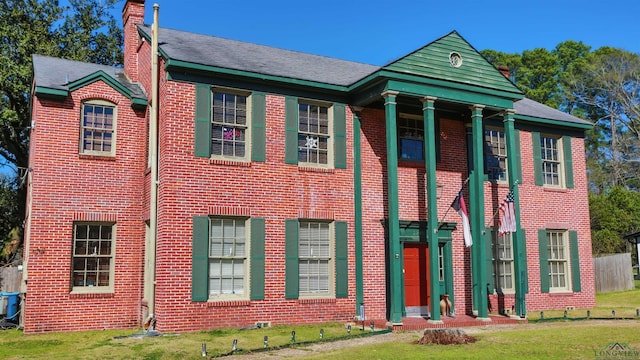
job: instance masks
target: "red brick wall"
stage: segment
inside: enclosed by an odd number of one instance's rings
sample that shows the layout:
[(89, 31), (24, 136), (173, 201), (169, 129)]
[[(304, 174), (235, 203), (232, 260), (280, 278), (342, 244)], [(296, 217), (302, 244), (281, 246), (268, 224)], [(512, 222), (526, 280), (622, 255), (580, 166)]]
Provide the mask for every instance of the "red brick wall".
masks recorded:
[[(36, 332), (136, 327), (139, 323), (142, 275), (140, 271), (143, 250), (144, 224), (141, 217), (143, 160), (137, 155), (144, 152), (144, 135), (140, 130), (144, 125), (144, 115), (133, 111), (128, 100), (100, 80), (74, 92), (64, 103), (36, 98), (33, 103), (35, 126), (31, 134), (33, 142), (31, 148), (32, 185), (30, 191), (33, 206), (30, 221), (31, 227), (27, 268), (28, 272), (24, 330), (28, 333)], [(70, 293), (71, 259), (74, 220), (84, 219), (115, 220), (117, 225), (116, 240), (114, 290), (113, 294), (83, 295)], [(98, 98), (117, 103), (117, 134), (115, 158), (99, 158), (79, 155), (81, 101), (91, 98)]]
[[(135, 82), (139, 81), (139, 75), (143, 75), (139, 71), (139, 62), (138, 51), (137, 52), (140, 42), (136, 25), (142, 25), (144, 22), (144, 1), (140, 2), (134, 1), (125, 1), (122, 17), (123, 17), (124, 45), (124, 67), (126, 70), (127, 75), (131, 81)], [(144, 69), (144, 67), (140, 65), (140, 69)]]
[[(195, 88), (193, 84), (163, 81), (160, 132), (160, 168), (156, 304), (157, 327), (165, 331), (180, 331), (252, 325), (255, 321), (269, 321), (273, 324), (347, 320), (355, 315), (355, 300), (354, 278), (350, 279), (349, 298), (326, 300), (288, 300), (284, 298), (285, 287), (285, 220), (299, 218), (303, 212), (314, 214), (330, 214), (334, 220), (349, 222), (349, 274), (355, 274), (353, 254), (353, 207), (352, 133), (351, 113), (347, 111), (348, 168), (319, 172), (284, 163), (284, 97), (272, 94), (266, 95), (267, 117), (267, 137), (266, 162), (251, 162), (249, 166), (245, 164), (223, 164), (194, 156), (194, 130)], [(210, 216), (210, 209), (233, 207), (254, 217), (265, 219), (265, 299), (261, 301), (215, 302), (203, 303), (191, 301), (191, 249), (193, 216)]]
[[(595, 306), (595, 296), (591, 252), (590, 232), (583, 139), (573, 138), (572, 145), (575, 189), (552, 190), (534, 185), (533, 172), (531, 134), (521, 130), (521, 154), (524, 180), (520, 187), (521, 222), (526, 234), (528, 264), (529, 292), (525, 297), (528, 311), (572, 306), (586, 308)], [(364, 245), (365, 302), (369, 316), (384, 317), (386, 309), (385, 296), (385, 254), (384, 229), (379, 220), (388, 216), (386, 210), (386, 153), (384, 112), (380, 110), (365, 109), (361, 114), (362, 134)], [(470, 268), (470, 250), (464, 247), (459, 215), (451, 209), (447, 210), (467, 176), (466, 133), (463, 122), (442, 119), (440, 132), (442, 161), (436, 165), (437, 182), (443, 185), (443, 193), (438, 202), (438, 217), (440, 221), (456, 222), (460, 225), (452, 234), (453, 275), (456, 312), (471, 313), (472, 282)], [(582, 292), (557, 294), (540, 293), (540, 282), (537, 229), (556, 228), (578, 231)], [(400, 220), (426, 220), (427, 214), (425, 194), (425, 168), (401, 162), (398, 171)], [(495, 185), (485, 182), (485, 224), (494, 224), (495, 209), (508, 193), (508, 185)], [(513, 295), (507, 295), (504, 300), (506, 308), (510, 309), (514, 302)], [(492, 311), (498, 312), (498, 299), (496, 294), (491, 297)], [(472, 207), (467, 197), (467, 207)], [(464, 191), (468, 195), (468, 185)]]

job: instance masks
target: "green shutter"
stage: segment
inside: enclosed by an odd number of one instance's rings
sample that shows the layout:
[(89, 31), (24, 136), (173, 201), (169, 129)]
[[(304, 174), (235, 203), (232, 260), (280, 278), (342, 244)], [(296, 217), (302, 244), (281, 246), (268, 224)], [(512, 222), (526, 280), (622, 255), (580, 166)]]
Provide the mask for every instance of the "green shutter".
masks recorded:
[(192, 249), (192, 301), (197, 302), (203, 302), (208, 300), (208, 254), (209, 232), (209, 219), (205, 216), (193, 216)]
[(542, 186), (544, 183), (542, 172), (541, 144), (540, 143), (540, 132), (532, 132), (533, 157), (534, 177), (535, 181), (535, 185)]
[(195, 137), (194, 152), (196, 157), (210, 157), (211, 137), (211, 89), (209, 85), (203, 84), (196, 84), (195, 111)]
[(285, 223), (285, 280), (285, 298), (290, 299), (296, 299), (299, 295), (299, 270), (298, 247), (298, 235), (299, 225), (298, 220), (286, 220)]
[(519, 245), (520, 252), (519, 259), (521, 266), (520, 265), (521, 278), (520, 278), (523, 283), (523, 290), (525, 294), (529, 292), (528, 282), (529, 284), (528, 275), (528, 263), (526, 241), (526, 233), (524, 229), (520, 229), (521, 233), (520, 240), (520, 247)]
[(251, 252), (250, 259), (250, 300), (264, 300), (265, 276), (265, 258), (264, 254), (265, 236), (265, 218), (252, 218), (250, 224), (250, 254)]
[(563, 136), (562, 141), (563, 139), (563, 155), (565, 174), (565, 184), (566, 188), (574, 188), (573, 166), (572, 155), (571, 140), (572, 140), (570, 136)]
[(334, 167), (343, 169), (347, 167), (346, 131), (346, 123), (345, 104), (334, 104), (333, 108), (334, 114), (333, 118), (334, 122)]
[(299, 112), (298, 98), (287, 96), (285, 99), (285, 164), (298, 164), (298, 110)]
[(336, 261), (335, 264), (335, 290), (336, 298), (344, 298), (348, 297), (348, 224), (345, 222), (335, 222), (335, 244), (336, 250), (335, 257)]
[(522, 165), (520, 141), (520, 131), (516, 129), (515, 131), (514, 129), (515, 149), (515, 162), (517, 167), (516, 172), (517, 180), (519, 184), (523, 184), (522, 169)]
[(547, 233), (545, 229), (539, 229), (538, 232), (539, 252), (540, 270), (540, 275), (541, 293), (548, 293), (550, 284), (550, 276), (548, 258), (548, 246)]
[(578, 235), (577, 231), (569, 231), (570, 248), (572, 281), (572, 287), (574, 292), (581, 292), (580, 262), (579, 258)]
[(493, 258), (493, 245), (495, 230), (492, 228), (485, 228), (485, 238), (486, 256), (485, 260), (486, 262), (487, 284), (487, 294), (494, 294), (495, 284), (495, 278)]
[(266, 161), (266, 106), (265, 93), (261, 92), (254, 92), (251, 96), (251, 117), (252, 131), (251, 135), (252, 141), (251, 147), (252, 161), (261, 162)]

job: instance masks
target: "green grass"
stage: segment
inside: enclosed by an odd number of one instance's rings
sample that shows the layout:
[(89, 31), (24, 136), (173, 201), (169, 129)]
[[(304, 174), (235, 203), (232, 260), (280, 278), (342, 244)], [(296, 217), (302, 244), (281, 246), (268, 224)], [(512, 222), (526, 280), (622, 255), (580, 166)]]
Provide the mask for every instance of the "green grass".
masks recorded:
[[(228, 329), (141, 337), (141, 332), (122, 330), (91, 331), (71, 333), (56, 333), (25, 335), (17, 329), (0, 331), (0, 359), (159, 359), (202, 359), (201, 353), (202, 343), (206, 343), (207, 354), (214, 357), (229, 354), (232, 348), (233, 340), (238, 339), (236, 357), (244, 353), (264, 351), (264, 337), (268, 336), (268, 347), (272, 349), (295, 347), (299, 348), (314, 342), (329, 342), (341, 339), (356, 338), (388, 331), (377, 329), (373, 333), (367, 328), (363, 333), (360, 328), (354, 327), (349, 334), (343, 323), (330, 323), (321, 325), (283, 326), (259, 329)], [(323, 340), (320, 339), (320, 329), (323, 329)], [(295, 343), (292, 339), (292, 331), (295, 331)]]
[[(362, 335), (384, 338), (380, 335), (373, 335), (367, 327), (364, 333), (355, 325), (348, 335), (344, 324), (338, 323), (301, 326), (282, 326), (259, 329), (227, 329), (147, 337), (139, 337), (140, 332), (131, 330), (114, 330), (26, 335), (15, 329), (0, 331), (0, 359), (201, 359), (201, 345), (205, 342), (209, 356), (227, 355), (231, 350), (233, 339), (237, 339), (239, 351), (232, 358), (247, 358), (242, 354), (253, 353), (253, 358), (261, 358), (265, 335), (270, 349), (287, 348), (302, 349), (303, 358), (314, 359), (395, 359), (423, 359), (436, 357), (440, 359), (480, 359), (496, 357), (507, 357), (521, 359), (595, 359), (597, 353), (611, 343), (620, 342), (635, 350), (640, 350), (640, 319), (636, 318), (636, 309), (640, 308), (640, 281), (636, 281), (636, 290), (596, 295), (597, 306), (591, 310), (591, 317), (611, 320), (587, 320), (573, 321), (563, 320), (564, 310), (545, 311), (545, 319), (556, 317), (555, 321), (541, 322), (539, 312), (528, 313), (530, 323), (505, 328), (491, 325), (467, 329), (468, 334), (477, 337), (477, 342), (464, 345), (418, 345), (411, 343), (421, 337), (419, 332), (392, 334), (394, 341), (382, 342), (315, 353), (308, 348), (309, 343), (322, 342), (332, 344), (333, 340), (358, 338)], [(567, 310), (567, 318), (572, 319), (585, 318), (587, 309)], [(611, 319), (611, 310), (616, 311), (616, 318), (626, 318), (634, 320)], [(296, 332), (295, 344), (291, 341), (292, 331)], [(320, 329), (324, 330), (324, 337), (320, 340)]]

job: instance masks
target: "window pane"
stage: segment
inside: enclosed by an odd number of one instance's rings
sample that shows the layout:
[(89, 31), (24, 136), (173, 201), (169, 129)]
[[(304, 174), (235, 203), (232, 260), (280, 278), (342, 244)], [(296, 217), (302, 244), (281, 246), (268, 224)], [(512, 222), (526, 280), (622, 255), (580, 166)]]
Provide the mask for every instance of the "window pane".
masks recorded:
[(74, 224), (74, 247), (73, 251), (74, 257), (72, 261), (73, 267), (72, 283), (74, 287), (95, 286), (110, 286), (110, 272), (112, 267), (113, 245), (113, 225), (85, 224)]

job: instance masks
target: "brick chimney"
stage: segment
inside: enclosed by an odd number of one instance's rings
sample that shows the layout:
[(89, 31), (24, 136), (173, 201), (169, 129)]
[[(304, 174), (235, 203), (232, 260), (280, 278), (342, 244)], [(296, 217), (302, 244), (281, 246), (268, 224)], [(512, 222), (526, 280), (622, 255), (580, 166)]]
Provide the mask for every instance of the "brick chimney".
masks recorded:
[(506, 77), (508, 79), (510, 79), (510, 71), (508, 67), (504, 65), (500, 65), (498, 68), (498, 69), (502, 75)]
[(144, 24), (144, 6), (145, 0), (127, 0), (124, 6), (122, 13), (124, 33), (124, 67), (125, 73), (132, 82), (139, 82), (138, 65), (138, 55), (137, 53), (140, 40), (136, 26)]

